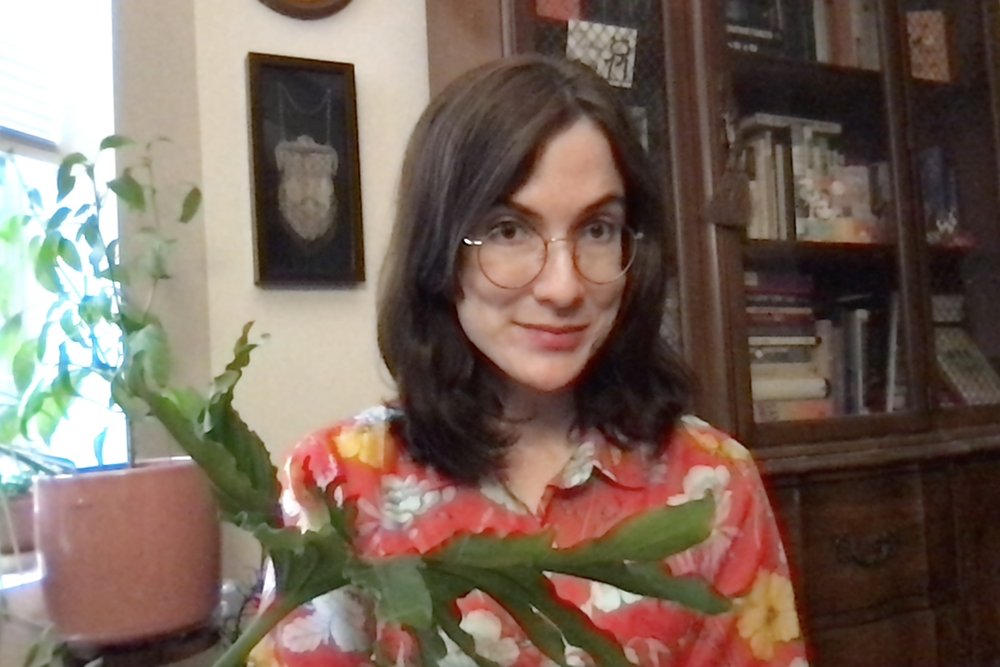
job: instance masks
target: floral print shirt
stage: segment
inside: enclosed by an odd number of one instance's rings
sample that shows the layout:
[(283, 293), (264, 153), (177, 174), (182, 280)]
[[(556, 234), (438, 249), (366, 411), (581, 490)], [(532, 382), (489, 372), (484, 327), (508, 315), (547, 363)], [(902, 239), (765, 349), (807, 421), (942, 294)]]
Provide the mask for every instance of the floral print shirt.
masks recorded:
[[(667, 601), (641, 597), (608, 585), (561, 575), (551, 575), (557, 594), (589, 615), (596, 625), (614, 635), (632, 664), (654, 667), (807, 667), (786, 559), (763, 485), (746, 448), (694, 416), (681, 418), (663, 453), (655, 457), (646, 450), (623, 450), (596, 433), (581, 434), (573, 457), (547, 488), (537, 511), (532, 513), (495, 479), (476, 486), (458, 485), (408, 457), (389, 425), (401, 413), (381, 406), (313, 434), (297, 445), (284, 466), (282, 501), (287, 520), (308, 531), (329, 520), (323, 502), (342, 503), (348, 498), (357, 504), (357, 548), (367, 557), (423, 553), (462, 533), (529, 534), (550, 528), (558, 548), (601, 536), (623, 520), (653, 508), (684, 503), (712, 492), (716, 500), (715, 526), (708, 540), (666, 560), (673, 575), (699, 575), (734, 602), (730, 612), (707, 617)], [(414, 640), (402, 630), (372, 621), (369, 605), (349, 588), (323, 595), (290, 614), (255, 648), (249, 664), (258, 667), (326, 667), (369, 665), (374, 647), (385, 665), (416, 665)], [(476, 591), (459, 601), (462, 628), (474, 638), (477, 652), (505, 667), (533, 667), (553, 664), (528, 641), (511, 617), (490, 598)], [(475, 667), (475, 663), (446, 637), (449, 653), (443, 667)], [(591, 665), (588, 655), (568, 645), (565, 658), (568, 665)]]

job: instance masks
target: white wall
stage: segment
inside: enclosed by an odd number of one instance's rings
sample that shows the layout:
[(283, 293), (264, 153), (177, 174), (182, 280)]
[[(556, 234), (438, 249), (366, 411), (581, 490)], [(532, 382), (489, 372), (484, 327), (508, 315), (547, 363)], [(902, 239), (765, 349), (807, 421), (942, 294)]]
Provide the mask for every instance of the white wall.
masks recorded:
[[(181, 373), (188, 382), (202, 383), (221, 369), (245, 320), (256, 320), (256, 330), (271, 335), (256, 355), (237, 396), (240, 412), (270, 446), (274, 460), (279, 462), (290, 445), (306, 433), (392, 395), (391, 385), (380, 362), (375, 342), (374, 301), (378, 274), (393, 214), (398, 171), (408, 134), (427, 100), (425, 3), (418, 0), (357, 0), (332, 17), (311, 22), (285, 17), (252, 0), (116, 0), (116, 72), (118, 128), (137, 138), (166, 135), (174, 139), (161, 180), (173, 177), (201, 182), (205, 196), (202, 221), (183, 241), (182, 273), (165, 296), (168, 324), (185, 353)], [(253, 264), (246, 56), (249, 51), (354, 63), (357, 92), (364, 239), (367, 282), (358, 289), (300, 291), (260, 289), (253, 285)]]

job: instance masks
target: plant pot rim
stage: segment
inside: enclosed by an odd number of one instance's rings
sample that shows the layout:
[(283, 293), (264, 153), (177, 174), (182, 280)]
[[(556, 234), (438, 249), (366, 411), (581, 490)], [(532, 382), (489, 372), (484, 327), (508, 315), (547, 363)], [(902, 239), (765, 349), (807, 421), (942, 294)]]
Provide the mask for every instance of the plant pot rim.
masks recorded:
[(166, 470), (191, 468), (198, 466), (190, 456), (171, 456), (145, 459), (130, 464), (124, 464), (102, 468), (90, 468), (85, 470), (41, 476), (36, 479), (37, 484), (50, 484), (72, 479), (91, 479), (101, 477), (118, 477), (148, 474), (161, 474)]

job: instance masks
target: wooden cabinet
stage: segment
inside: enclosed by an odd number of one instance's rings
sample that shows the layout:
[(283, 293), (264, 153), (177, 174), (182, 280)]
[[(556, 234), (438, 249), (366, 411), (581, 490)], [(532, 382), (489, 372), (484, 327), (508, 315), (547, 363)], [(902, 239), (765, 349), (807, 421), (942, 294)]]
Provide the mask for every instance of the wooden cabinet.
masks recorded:
[(700, 415), (737, 435), (752, 448), (766, 475), (783, 529), (815, 665), (1000, 665), (1000, 524), (993, 508), (1000, 506), (1000, 259), (1000, 4), (993, 0), (633, 0), (427, 0), (432, 92), (473, 64), (522, 50), (574, 56), (571, 40), (617, 38), (634, 60), (619, 90), (636, 112), (662, 179), (674, 227), (673, 332), (704, 387), (698, 406)]

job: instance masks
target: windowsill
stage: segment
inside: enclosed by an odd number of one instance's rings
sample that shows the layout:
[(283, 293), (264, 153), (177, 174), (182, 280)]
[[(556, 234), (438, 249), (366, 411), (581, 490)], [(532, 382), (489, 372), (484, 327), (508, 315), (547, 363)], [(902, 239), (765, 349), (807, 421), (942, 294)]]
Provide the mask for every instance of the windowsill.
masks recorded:
[(37, 585), (42, 577), (41, 569), (35, 552), (29, 552), (18, 555), (8, 554), (0, 555), (0, 591), (7, 592), (29, 585)]

